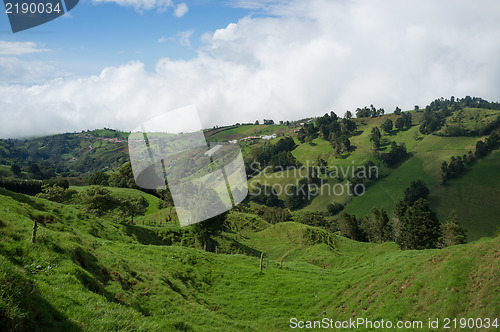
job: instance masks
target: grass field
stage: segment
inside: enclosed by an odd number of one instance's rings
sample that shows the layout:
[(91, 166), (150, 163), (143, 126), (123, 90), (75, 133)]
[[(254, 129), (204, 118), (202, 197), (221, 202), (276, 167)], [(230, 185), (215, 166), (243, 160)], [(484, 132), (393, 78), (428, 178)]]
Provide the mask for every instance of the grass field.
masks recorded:
[(288, 126), (282, 125), (241, 125), (234, 128), (224, 129), (224, 128), (213, 130), (208, 131), (205, 133), (207, 140), (212, 141), (226, 141), (230, 140), (239, 139), (250, 136), (257, 136), (270, 134), (277, 133), (283, 133), (289, 130)]
[(468, 230), (468, 236), (470, 240), (475, 240), (488, 235), (492, 234), (499, 225), (500, 181), (500, 151), (496, 150), (484, 159), (471, 166), (460, 178), (448, 181), (446, 185), (440, 186), (430, 194), (430, 199), (431, 205), (442, 219), (446, 218), (452, 210), (455, 210), (459, 218), (460, 223)]
[(367, 189), (364, 195), (353, 198), (351, 202), (346, 207), (346, 212), (353, 214), (360, 218), (368, 214), (373, 206), (377, 206), (379, 208), (383, 208), (387, 211), (389, 216), (392, 216), (392, 210), (396, 201), (404, 196), (404, 191), (409, 185), (411, 181), (419, 180), (423, 180), (429, 188), (435, 187), (438, 183), (435, 179), (425, 172), (422, 161), (418, 158), (412, 158), (405, 162), (397, 169), (385, 177), (372, 183)]
[[(380, 245), (354, 242), (319, 229), (294, 223), (285, 223), (253, 230), (247, 229), (244, 234), (227, 233), (248, 246), (265, 253), (264, 270), (259, 272), (259, 257), (208, 253), (188, 247), (157, 245), (139, 242), (129, 233), (127, 225), (114, 223), (83, 214), (76, 208), (20, 195), (13, 195), (3, 190), (0, 194), (0, 283), (2, 290), (0, 301), (0, 322), (5, 329), (85, 331), (132, 330), (145, 331), (283, 331), (289, 329), (290, 319), (319, 320), (321, 315), (337, 320), (362, 317), (374, 320), (420, 320), (426, 322), (428, 318), (461, 317), (497, 317), (500, 312), (500, 286), (499, 281), (500, 237), (440, 250), (400, 251), (392, 242)], [(39, 228), (37, 244), (30, 243), (33, 222), (27, 217), (31, 213), (54, 214), (55, 221)], [(146, 233), (153, 228), (136, 225)], [(175, 226), (168, 226), (163, 231), (176, 230)], [(283, 269), (278, 268), (283, 257)], [(427, 330), (422, 327), (409, 330)]]

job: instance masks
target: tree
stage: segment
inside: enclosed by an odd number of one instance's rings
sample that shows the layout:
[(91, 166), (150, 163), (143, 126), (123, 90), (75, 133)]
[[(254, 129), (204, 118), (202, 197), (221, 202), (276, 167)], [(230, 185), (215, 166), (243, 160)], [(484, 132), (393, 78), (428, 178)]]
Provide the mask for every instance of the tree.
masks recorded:
[(79, 197), (82, 203), (87, 209), (88, 211), (93, 212), (100, 216), (106, 212), (112, 210), (117, 206), (118, 202), (111, 194), (111, 191), (103, 187), (99, 186), (93, 186), (79, 193), (78, 197)]
[(352, 112), (351, 112), (348, 110), (347, 110), (344, 116), (345, 119), (351, 119), (353, 116)]
[(333, 203), (331, 203), (327, 205), (327, 211), (333, 216), (341, 212), (344, 208), (345, 207), (341, 204), (337, 202)]
[[(120, 169), (118, 173), (115, 173), (110, 176), (108, 181), (110, 186), (114, 187), (127, 188), (137, 188), (134, 177), (132, 168), (130, 162), (126, 162)], [(101, 185), (101, 183), (98, 184)]]
[(96, 172), (92, 174), (89, 180), (89, 184), (92, 185), (97, 185), (108, 186), (108, 181), (110, 176), (106, 173), (102, 172)]
[(378, 209), (374, 206), (371, 210), (371, 213), (362, 220), (361, 227), (365, 234), (369, 242), (380, 243), (391, 240), (392, 235), (389, 220), (386, 211), (382, 209)]
[(223, 231), (224, 224), (227, 218), (227, 211), (225, 213), (218, 215), (203, 221), (197, 223), (193, 225), (193, 231), (196, 237), (202, 244), (203, 250), (208, 251), (214, 251), (214, 245), (213, 238), (219, 235)]
[(291, 186), (289, 190), (286, 193), (285, 199), (284, 202), (285, 207), (286, 207), (292, 210), (297, 208), (301, 205), (302, 201), (300, 196), (298, 194), (299, 189), (295, 186)]
[(418, 200), (423, 198), (424, 200), (430, 194), (429, 190), (425, 183), (421, 180), (416, 180), (418, 181), (413, 181), (411, 182), (409, 187), (405, 190), (404, 197), (405, 202), (410, 206), (411, 206)]
[(380, 148), (381, 140), (381, 134), (379, 129), (376, 125), (376, 127), (372, 128), (370, 136), (370, 140), (373, 144), (374, 149), (377, 150)]
[(444, 160), (441, 166), (441, 170), (442, 182), (445, 184), (449, 176), (449, 172), (448, 163), (445, 161)]
[(55, 186), (45, 185), (42, 189), (42, 193), (39, 193), (35, 196), (41, 198), (60, 203), (67, 201), (73, 198), (77, 194), (77, 190), (69, 189), (59, 186)]
[(420, 108), (418, 105), (415, 105), (414, 108), (414, 110), (418, 112)]
[(10, 168), (11, 171), (15, 176), (19, 176), (21, 173), (21, 168), (16, 164), (12, 164)]
[(396, 115), (400, 115), (401, 113), (401, 109), (398, 107), (396, 107), (394, 113)]
[(43, 177), (42, 172), (38, 164), (34, 163), (35, 164), (31, 164), (28, 168), (28, 172), (32, 178), (37, 179), (42, 179)]
[(390, 133), (391, 130), (392, 132), (393, 126), (393, 121), (390, 119), (386, 119), (386, 121), (381, 125), (381, 129), (385, 131), (386, 133)]
[(403, 199), (399, 199), (396, 203), (395, 205), (395, 209), (393, 211), (393, 218), (391, 227), (392, 229), (392, 235), (396, 243), (399, 243), (401, 235), (401, 229), (402, 221), (404, 220), (408, 206), (404, 201)]
[(475, 156), (476, 158), (480, 158), (486, 155), (488, 151), (483, 141), (479, 140), (478, 142), (477, 140), (476, 147)]
[(395, 125), (398, 130), (400, 130), (404, 129), (405, 123), (403, 118), (401, 117), (399, 117), (396, 121)]
[(441, 235), (439, 238), (439, 242), (441, 247), (446, 247), (458, 244), (462, 244), (466, 243), (466, 230), (459, 225), (458, 219), (455, 210), (452, 210), (445, 224), (441, 224), (440, 229)]
[(404, 122), (404, 125), (406, 128), (407, 129), (411, 128), (412, 124), (412, 114), (408, 112), (404, 112), (406, 113), (402, 113), (402, 118)]
[(140, 199), (134, 199), (130, 197), (125, 198), (121, 198), (117, 200), (118, 208), (122, 213), (125, 218), (130, 216), (132, 225), (133, 223), (134, 216), (143, 215), (146, 211), (146, 202), (142, 194)]
[(288, 220), (291, 220), (291, 215), (288, 209), (283, 209), (279, 207), (265, 207), (264, 210), (264, 214), (263, 212), (262, 218), (271, 224), (275, 224), (280, 222), (284, 222)]
[(409, 206), (400, 221), (400, 233), (396, 240), (401, 249), (409, 249), (418, 250), (436, 248), (440, 234), (440, 224), (435, 212), (432, 211), (427, 200), (421, 198), (414, 203), (413, 206)]
[(350, 215), (344, 212), (342, 212), (337, 220), (337, 225), (338, 229), (342, 235), (354, 240), (361, 241), (364, 239), (363, 233), (361, 229), (358, 224), (358, 222), (355, 215)]
[(259, 125), (259, 120), (256, 120), (254, 124), (257, 125)]

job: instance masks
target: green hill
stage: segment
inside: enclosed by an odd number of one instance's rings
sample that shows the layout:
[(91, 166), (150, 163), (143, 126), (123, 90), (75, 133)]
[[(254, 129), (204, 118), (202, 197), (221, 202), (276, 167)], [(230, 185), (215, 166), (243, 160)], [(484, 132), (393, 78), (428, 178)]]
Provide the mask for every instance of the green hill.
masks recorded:
[[(196, 331), (241, 331), (288, 330), (292, 316), (302, 320), (319, 320), (325, 317), (337, 320), (362, 317), (374, 320), (420, 320), (426, 322), (428, 318), (463, 317), (498, 317), (500, 310), (499, 258), (500, 238), (486, 238), (474, 243), (452, 247), (443, 250), (401, 251), (392, 243), (380, 244), (358, 243), (332, 234), (320, 229), (294, 223), (267, 225), (261, 222), (257, 230), (235, 218), (235, 231), (229, 231), (222, 236), (239, 238), (244, 245), (265, 253), (265, 269), (260, 274), (258, 257), (229, 254), (215, 254), (177, 245), (154, 245), (138, 241), (127, 225), (83, 213), (77, 206), (59, 204), (1, 190), (0, 195), (0, 284), (2, 291), (0, 299), (0, 323), (3, 328), (16, 330), (67, 331), (141, 330)], [(135, 228), (143, 232), (159, 235), (180, 231), (175, 224), (159, 227), (141, 226), (139, 221)], [(36, 244), (31, 243), (32, 216), (38, 214), (45, 215), (46, 225), (39, 228)], [(284, 257), (283, 268), (278, 266)]]

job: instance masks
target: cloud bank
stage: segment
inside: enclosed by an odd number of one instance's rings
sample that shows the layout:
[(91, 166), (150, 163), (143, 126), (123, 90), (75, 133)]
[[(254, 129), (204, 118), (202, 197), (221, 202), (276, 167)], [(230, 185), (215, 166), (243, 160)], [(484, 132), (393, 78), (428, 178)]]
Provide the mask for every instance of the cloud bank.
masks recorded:
[(253, 6), (271, 14), (246, 17), (203, 36), (204, 45), (194, 59), (173, 61), (167, 57), (159, 59), (154, 71), (147, 71), (140, 61), (103, 69), (99, 75), (83, 78), (60, 78), (32, 86), (0, 84), (0, 137), (17, 137), (89, 129), (107, 126), (130, 131), (139, 123), (164, 112), (190, 104), (196, 104), (205, 127), (269, 118), (279, 121), (323, 114), (332, 110), (341, 115), (347, 110), (371, 104), (392, 111), (397, 106), (407, 110), (417, 104), (424, 106), (435, 98), (470, 95), (500, 101), (500, 61), (500, 2), (495, 0), (467, 1), (397, 1), (375, 0), (341, 1), (312, 0), (308, 1), (240, 1), (239, 6)]

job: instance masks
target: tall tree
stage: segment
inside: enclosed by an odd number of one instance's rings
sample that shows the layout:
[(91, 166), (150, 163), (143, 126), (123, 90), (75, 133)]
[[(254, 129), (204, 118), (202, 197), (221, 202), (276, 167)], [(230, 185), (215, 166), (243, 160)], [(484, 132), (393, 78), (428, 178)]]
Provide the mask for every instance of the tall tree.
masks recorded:
[(215, 251), (214, 237), (218, 236), (224, 228), (224, 223), (227, 218), (227, 212), (224, 213), (216, 216), (206, 220), (197, 223), (192, 226), (197, 239), (202, 243), (203, 250), (208, 251)]
[(408, 207), (401, 221), (400, 230), (400, 234), (397, 240), (398, 245), (403, 249), (414, 249), (418, 250), (425, 249), (436, 248), (440, 234), (440, 224), (435, 212), (432, 211), (427, 200), (423, 199), (419, 199), (412, 206)]
[(466, 230), (462, 227), (459, 224), (458, 218), (454, 209), (452, 211), (446, 222), (440, 226), (441, 235), (439, 241), (441, 247), (446, 247), (458, 244), (463, 244), (467, 242), (466, 235)]
[(430, 194), (429, 190), (425, 183), (421, 180), (416, 180), (418, 181), (413, 181), (411, 182), (409, 187), (405, 190), (404, 197), (405, 202), (410, 206), (414, 204), (418, 199), (425, 198)]
[(16, 164), (12, 164), (10, 168), (11, 171), (14, 175), (19, 176), (21, 173), (21, 168)]
[(370, 136), (370, 140), (373, 144), (374, 149), (377, 150), (380, 148), (381, 140), (381, 134), (379, 128), (376, 126), (372, 128)]
[(364, 218), (362, 222), (361, 227), (365, 234), (369, 242), (380, 243), (391, 240), (392, 236), (388, 217), (386, 211), (382, 209), (378, 209), (374, 206), (371, 210), (371, 213)]
[(384, 123), (381, 125), (381, 129), (385, 131), (386, 133), (390, 133), (392, 131), (393, 127), (393, 121), (390, 119), (386, 119)]
[(337, 220), (337, 226), (341, 234), (351, 239), (360, 241), (364, 239), (362, 230), (359, 225), (355, 215), (350, 215), (344, 212), (342, 212)]

